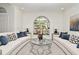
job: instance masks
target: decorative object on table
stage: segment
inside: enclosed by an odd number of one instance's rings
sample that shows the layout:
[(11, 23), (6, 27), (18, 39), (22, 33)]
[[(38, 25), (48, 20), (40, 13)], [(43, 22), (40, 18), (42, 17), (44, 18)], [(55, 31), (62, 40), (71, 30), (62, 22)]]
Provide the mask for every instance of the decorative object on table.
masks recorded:
[(58, 35), (59, 33), (57, 29), (55, 29), (54, 32), (54, 34)]
[(43, 33), (40, 31), (38, 31), (38, 39), (41, 40), (43, 39)]
[(48, 39), (44, 38), (42, 39), (44, 40), (39, 41), (38, 38), (35, 38), (31, 40), (31, 47), (32, 47), (30, 51), (32, 53), (35, 55), (47, 55), (51, 53), (51, 49), (52, 41)]
[(47, 17), (43, 16), (41, 16), (37, 17), (34, 21), (34, 34), (38, 34), (38, 31), (41, 27), (43, 30), (43, 35), (49, 35), (50, 23)]
[(26, 28), (26, 32), (29, 34), (30, 33), (28, 28)]
[(79, 14), (75, 15), (70, 17), (70, 30), (73, 31), (79, 31)]
[(29, 32), (29, 29), (27, 27), (26, 31)]
[(43, 39), (43, 35), (42, 34), (38, 34), (39, 41), (40, 40), (42, 40)]

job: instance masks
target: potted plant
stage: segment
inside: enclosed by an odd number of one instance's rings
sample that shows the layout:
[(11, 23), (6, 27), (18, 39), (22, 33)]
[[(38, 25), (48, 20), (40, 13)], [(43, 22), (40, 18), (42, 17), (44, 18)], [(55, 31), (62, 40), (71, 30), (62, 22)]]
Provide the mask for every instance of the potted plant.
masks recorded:
[(38, 36), (39, 40), (42, 40), (43, 38), (43, 28), (41, 24), (39, 31), (38, 32)]

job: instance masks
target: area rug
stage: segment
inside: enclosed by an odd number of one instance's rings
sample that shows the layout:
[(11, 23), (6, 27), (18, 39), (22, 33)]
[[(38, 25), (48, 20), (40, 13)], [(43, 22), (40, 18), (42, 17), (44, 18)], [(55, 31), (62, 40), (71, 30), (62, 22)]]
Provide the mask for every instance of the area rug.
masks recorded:
[[(39, 55), (39, 54), (33, 54), (31, 51), (32, 47), (30, 42), (24, 46), (17, 54), (18, 55)], [(50, 54), (42, 54), (44, 55), (65, 55), (65, 54), (62, 50), (62, 49), (58, 47), (55, 43), (52, 43), (51, 48), (50, 47), (51, 53)], [(35, 50), (34, 52), (36, 52)], [(39, 52), (41, 52), (40, 50)], [(42, 55), (41, 53), (40, 56), (41, 55)]]

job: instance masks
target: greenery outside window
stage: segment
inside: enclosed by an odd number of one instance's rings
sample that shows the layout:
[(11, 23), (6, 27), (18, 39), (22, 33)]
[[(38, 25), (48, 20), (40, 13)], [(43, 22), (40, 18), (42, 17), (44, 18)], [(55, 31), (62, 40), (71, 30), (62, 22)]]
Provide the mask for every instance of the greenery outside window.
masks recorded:
[(40, 16), (36, 18), (34, 22), (34, 34), (38, 34), (38, 31), (41, 31), (43, 35), (48, 35), (49, 33), (49, 29), (50, 29), (49, 25), (49, 21), (48, 18), (47, 18), (44, 16)]

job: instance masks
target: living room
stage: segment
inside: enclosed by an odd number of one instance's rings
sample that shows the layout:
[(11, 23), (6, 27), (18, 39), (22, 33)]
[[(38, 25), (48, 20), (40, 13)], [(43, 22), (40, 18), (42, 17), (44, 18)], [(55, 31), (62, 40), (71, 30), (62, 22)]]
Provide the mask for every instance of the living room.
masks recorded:
[[(26, 31), (30, 33), (26, 34), (28, 35), (27, 39), (27, 43), (26, 41), (25, 43), (26, 39), (25, 37), (23, 42), (21, 39), (23, 39), (22, 37), (19, 42), (19, 40), (18, 40), (12, 43), (10, 42), (9, 44), (7, 43), (3, 45), (0, 46), (1, 55), (20, 55), (18, 54), (23, 55), (33, 55), (31, 54), (36, 55), (77, 55), (79, 54), (78, 51), (79, 51), (77, 46), (79, 46), (78, 43), (76, 43), (74, 49), (73, 46), (74, 44), (69, 43), (69, 40), (67, 45), (70, 44), (71, 46), (71, 48), (68, 48), (64, 43), (63, 45), (64, 41), (57, 41), (57, 42), (55, 40), (55, 45), (53, 42), (52, 45), (56, 47), (51, 48), (51, 50), (54, 50), (50, 53), (49, 54), (50, 50), (45, 50), (45, 52), (41, 51), (43, 48), (38, 49), (39, 51), (40, 52), (36, 52), (36, 50), (35, 50), (30, 53), (29, 52), (25, 52), (26, 49), (29, 50), (27, 47), (28, 47), (32, 50), (32, 49), (34, 45), (30, 47), (30, 43), (29, 43), (34, 36), (37, 41), (36, 37), (37, 38), (39, 38), (39, 35), (37, 29), (38, 29), (42, 32), (43, 36), (46, 36), (44, 37), (50, 40), (55, 39), (57, 39), (54, 37), (60, 36), (61, 32), (66, 32), (70, 35), (74, 35), (78, 37), (79, 34), (78, 32), (79, 30), (78, 25), (79, 24), (75, 22), (78, 22), (79, 10), (79, 3), (0, 3), (0, 36), (4, 35), (2, 36), (8, 35), (12, 33), (17, 33)], [(36, 24), (33, 22), (38, 21), (40, 20), (38, 19), (42, 20), (43, 17), (43, 21), (41, 21), (42, 22), (44, 22), (46, 20), (47, 23), (43, 24), (41, 24), (40, 29), (35, 27), (39, 27), (40, 26), (36, 26), (41, 22), (36, 22), (38, 23)], [(48, 48), (51, 47), (46, 45), (47, 49)], [(73, 50), (71, 51), (67, 49), (72, 49), (73, 47)], [(55, 35), (55, 31), (56, 29), (57, 33)], [(62, 46), (65, 45), (63, 48), (60, 46)], [(73, 23), (73, 20), (77, 20), (75, 21)], [(59, 42), (61, 43), (56, 43)], [(60, 40), (59, 38), (58, 40)], [(1, 40), (0, 42), (2, 42)], [(62, 44), (60, 45), (58, 44)], [(45, 47), (44, 45), (43, 47)], [(48, 25), (45, 25), (46, 24)], [(77, 27), (74, 27), (75, 26)], [(45, 29), (42, 29), (43, 28)], [(77, 39), (78, 40), (79, 38)], [(18, 44), (15, 44), (16, 43)], [(25, 44), (22, 44), (23, 43)], [(11, 44), (13, 45), (10, 45)], [(37, 45), (38, 47), (38, 44)], [(16, 45), (18, 46), (15, 46)]]

